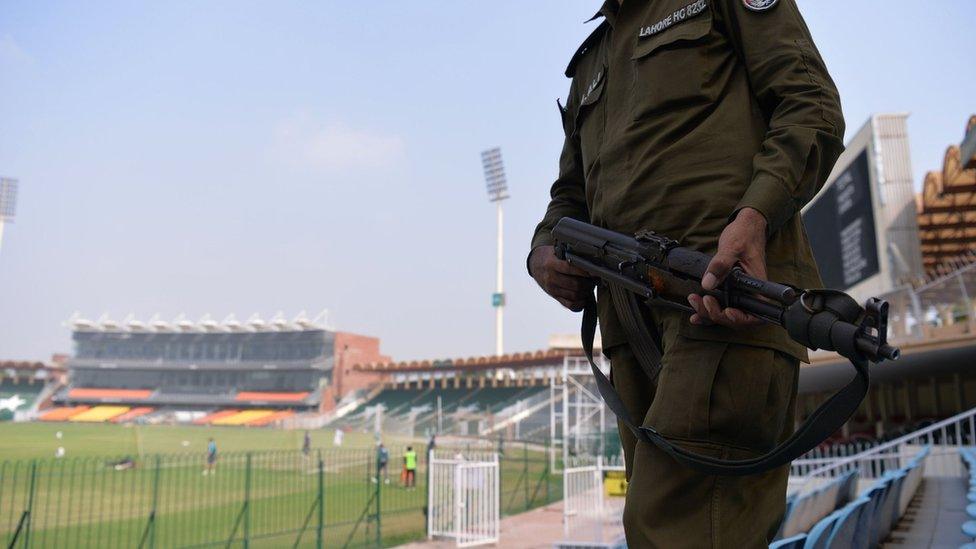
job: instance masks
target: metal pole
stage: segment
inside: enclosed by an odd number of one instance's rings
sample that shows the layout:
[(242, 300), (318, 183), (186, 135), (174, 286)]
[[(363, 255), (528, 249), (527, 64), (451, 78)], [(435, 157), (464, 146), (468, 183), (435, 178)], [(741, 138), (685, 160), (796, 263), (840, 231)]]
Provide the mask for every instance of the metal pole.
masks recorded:
[(243, 534), (243, 548), (246, 549), (249, 547), (250, 521), (250, 511), (249, 504), (250, 500), (252, 456), (249, 452), (246, 456), (245, 482), (244, 499)]
[(155, 549), (156, 537), (156, 531), (155, 524), (157, 511), (160, 471), (160, 455), (155, 455), (155, 466), (153, 482), (153, 486), (152, 505), (150, 515), (149, 549)]
[[(382, 547), (381, 522), (381, 487), (383, 483), (379, 478), (379, 466), (377, 460), (376, 480), (377, 478), (375, 495), (376, 503), (376, 547)], [(414, 477), (413, 481), (415, 486), (416, 479)]]
[[(503, 281), (503, 215), (502, 200), (496, 201), (497, 221), (497, 246), (496, 269), (496, 293), (500, 296), (504, 296)], [(496, 355), (503, 355), (503, 319), (504, 297), (501, 297), (502, 301), (496, 305), (496, 347), (495, 351)]]
[(0, 218), (0, 248), (2, 248), (3, 231), (5, 223), (3, 219), (4, 218)]
[[(32, 516), (35, 493), (36, 485), (36, 460), (31, 460), (31, 473), (29, 488), (29, 494), (26, 512), (26, 520), (24, 534), (24, 548), (30, 548), (30, 535), (33, 521)], [(2, 226), (2, 222), (0, 222), (0, 226)]]
[(318, 451), (318, 505), (317, 514), (316, 549), (322, 549), (324, 545), (323, 532), (324, 534), (324, 463), (321, 456), (321, 450)]

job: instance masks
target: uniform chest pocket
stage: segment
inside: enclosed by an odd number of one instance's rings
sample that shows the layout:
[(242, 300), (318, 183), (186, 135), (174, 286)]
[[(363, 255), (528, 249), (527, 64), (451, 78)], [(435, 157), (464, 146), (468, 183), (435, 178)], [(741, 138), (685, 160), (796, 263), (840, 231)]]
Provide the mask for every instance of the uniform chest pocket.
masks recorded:
[(606, 67), (599, 67), (582, 90), (573, 123), (573, 137), (579, 140), (583, 166), (587, 172), (597, 157), (603, 141), (606, 116), (604, 94), (606, 75)]
[(632, 105), (635, 120), (641, 119), (676, 110), (712, 99), (706, 86), (710, 70), (708, 48), (709, 37), (712, 26), (712, 15), (710, 10), (706, 9), (701, 13), (659, 31), (660, 23), (648, 22), (642, 25), (632, 59), (634, 66), (634, 75)]

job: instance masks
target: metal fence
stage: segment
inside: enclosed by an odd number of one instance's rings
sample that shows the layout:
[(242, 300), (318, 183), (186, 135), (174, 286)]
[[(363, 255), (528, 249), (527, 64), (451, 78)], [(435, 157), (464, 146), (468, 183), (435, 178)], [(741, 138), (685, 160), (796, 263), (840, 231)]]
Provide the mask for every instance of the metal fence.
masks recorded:
[[(204, 455), (192, 454), (103, 459), (76, 458), (0, 461), (0, 542), (9, 547), (86, 547), (109, 548), (197, 547), (383, 547), (423, 538), (426, 530), (427, 459), (419, 455), (415, 487), (405, 487), (401, 474), (403, 448), (389, 447), (389, 467), (379, 471), (375, 449), (332, 449), (303, 453), (298, 451), (221, 454), (211, 470)], [(547, 446), (528, 443), (486, 444), (500, 455), (501, 513), (514, 514), (552, 502), (561, 497), (561, 477), (550, 473)]]
[(889, 338), (896, 342), (927, 339), (934, 337), (948, 337), (976, 332), (976, 256), (966, 255), (952, 271), (936, 276), (916, 287), (908, 286), (896, 289), (881, 297), (889, 302)]

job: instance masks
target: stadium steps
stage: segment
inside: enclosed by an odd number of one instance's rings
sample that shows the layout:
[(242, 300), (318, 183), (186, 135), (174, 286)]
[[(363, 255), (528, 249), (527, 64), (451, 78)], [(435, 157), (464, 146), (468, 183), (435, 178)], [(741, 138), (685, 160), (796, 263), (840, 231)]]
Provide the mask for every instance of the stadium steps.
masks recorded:
[(45, 412), (38, 418), (41, 421), (65, 421), (74, 415), (82, 413), (89, 409), (91, 407), (86, 405), (80, 405), (82, 406), (61, 407), (52, 409)]
[(106, 405), (104, 406), (96, 406), (77, 414), (72, 415), (67, 421), (72, 422), (100, 423), (109, 421), (113, 418), (124, 414), (132, 408), (125, 406), (118, 406)]

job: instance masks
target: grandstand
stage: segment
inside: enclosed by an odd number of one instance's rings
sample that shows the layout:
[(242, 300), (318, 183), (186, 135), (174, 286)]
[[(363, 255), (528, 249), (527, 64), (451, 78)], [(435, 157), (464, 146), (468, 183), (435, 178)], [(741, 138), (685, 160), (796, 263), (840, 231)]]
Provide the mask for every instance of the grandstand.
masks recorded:
[[(280, 314), (267, 322), (256, 316), (243, 323), (231, 316), (219, 323), (205, 317), (196, 323), (180, 318), (170, 323), (156, 319), (146, 322), (130, 319), (120, 323), (104, 318), (96, 322), (77, 317), (71, 320), (75, 354), (66, 362), (70, 381), (53, 395), (52, 401), (57, 407), (38, 414), (40, 421), (100, 422), (157, 421), (189, 421), (219, 425), (268, 425), (302, 413), (317, 413), (333, 408), (342, 380), (339, 372), (352, 356), (381, 361), (378, 339), (333, 331), (303, 315), (288, 322)], [(364, 380), (346, 380), (346, 385), (354, 388)]]
[(21, 361), (0, 361), (0, 421), (6, 421), (21, 418), (36, 410), (48, 399), (55, 388), (59, 386), (63, 379), (63, 371), (58, 363), (46, 364), (41, 362)]

